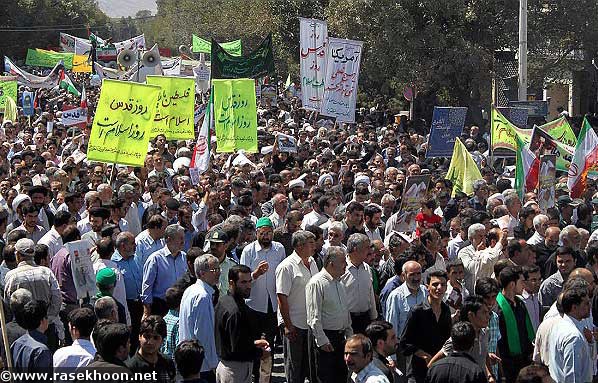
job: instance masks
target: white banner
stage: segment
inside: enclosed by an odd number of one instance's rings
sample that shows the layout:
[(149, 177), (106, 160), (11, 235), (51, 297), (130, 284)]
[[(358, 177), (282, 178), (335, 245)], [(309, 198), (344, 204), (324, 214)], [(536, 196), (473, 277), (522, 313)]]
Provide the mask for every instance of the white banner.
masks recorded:
[(302, 104), (305, 109), (310, 110), (319, 111), (320, 109), (324, 91), (324, 82), (326, 71), (328, 35), (326, 22), (314, 19), (300, 18), (300, 67)]
[(64, 33), (60, 33), (60, 45), (61, 49), (65, 52), (70, 52), (74, 53), (78, 55), (88, 55), (92, 48), (90, 40), (85, 39), (74, 36)]
[(128, 40), (123, 41), (114, 43), (114, 45), (118, 52), (126, 48), (131, 50), (142, 49), (142, 50), (146, 48), (146, 46), (144, 34), (140, 35), (132, 38)]
[(181, 76), (181, 61), (180, 57), (175, 59), (162, 59), (163, 75), (166, 76)]
[(43, 77), (33, 75), (23, 70), (14, 64), (7, 56), (4, 57), (5, 69), (9, 75), (17, 77), (17, 83), (28, 87), (37, 89), (42, 88), (47, 89), (56, 87), (59, 83), (60, 79), (60, 69), (64, 69), (64, 64), (62, 60), (53, 68), (47, 76)]
[(83, 108), (79, 107), (79, 108), (72, 109), (62, 112), (61, 119), (63, 126), (72, 126), (81, 123), (87, 122), (87, 108)]
[(328, 56), (327, 61), (323, 100), (321, 104), (320, 114), (327, 116), (336, 117), (337, 122), (346, 122), (350, 123), (354, 122), (360, 64), (362, 52), (362, 42), (335, 38), (330, 38), (328, 45)]

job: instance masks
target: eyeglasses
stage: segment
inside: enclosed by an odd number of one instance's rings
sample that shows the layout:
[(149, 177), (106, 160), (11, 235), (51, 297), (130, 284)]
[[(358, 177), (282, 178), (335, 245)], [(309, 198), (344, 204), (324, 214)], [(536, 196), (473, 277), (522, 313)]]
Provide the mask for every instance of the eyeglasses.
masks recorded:
[(215, 273), (220, 273), (221, 269), (220, 267), (216, 267), (218, 268), (208, 269), (205, 271), (209, 271)]

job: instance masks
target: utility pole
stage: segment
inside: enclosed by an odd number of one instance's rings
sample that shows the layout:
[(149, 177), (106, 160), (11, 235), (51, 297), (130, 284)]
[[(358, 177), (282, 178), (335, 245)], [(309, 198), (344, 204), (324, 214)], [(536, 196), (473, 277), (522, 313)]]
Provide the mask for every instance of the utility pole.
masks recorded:
[(527, 0), (519, 0), (520, 3), (519, 12), (519, 80), (518, 97), (519, 101), (527, 101)]

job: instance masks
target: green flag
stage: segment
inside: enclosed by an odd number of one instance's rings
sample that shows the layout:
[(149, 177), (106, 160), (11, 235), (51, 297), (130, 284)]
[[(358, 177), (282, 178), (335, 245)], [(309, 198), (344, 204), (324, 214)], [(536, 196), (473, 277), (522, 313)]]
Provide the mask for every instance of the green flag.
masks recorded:
[[(211, 53), (211, 42), (197, 36), (193, 35), (192, 53)], [(233, 56), (242, 56), (242, 44), (240, 38), (239, 40), (229, 41), (231, 42), (220, 43), (220, 46), (228, 53)]]
[(477, 165), (471, 155), (458, 137), (456, 139), (448, 172), (446, 178), (450, 180), (453, 184), (452, 196), (454, 197), (457, 192), (462, 192), (468, 195), (473, 195), (473, 182), (483, 178)]
[(217, 152), (233, 152), (237, 150), (242, 149), (248, 152), (257, 152), (258, 145), (257, 140), (257, 118), (255, 84), (253, 79), (239, 79), (237, 80), (212, 80), (214, 97), (214, 114), (215, 128), (217, 140)]
[(574, 148), (577, 143), (577, 138), (570, 125), (566, 117), (562, 115), (562, 117), (547, 123), (539, 127), (546, 132), (553, 138), (561, 143)]
[(32, 66), (53, 68), (54, 66), (62, 60), (66, 69), (72, 69), (73, 63), (74, 53), (56, 52), (47, 50), (39, 49), (28, 49), (26, 59), (26, 65)]

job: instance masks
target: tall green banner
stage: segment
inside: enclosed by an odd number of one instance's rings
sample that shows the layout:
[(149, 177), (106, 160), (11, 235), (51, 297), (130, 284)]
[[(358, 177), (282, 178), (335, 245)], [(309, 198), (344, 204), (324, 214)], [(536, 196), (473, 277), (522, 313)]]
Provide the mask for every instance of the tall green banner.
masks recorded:
[(32, 66), (45, 67), (53, 68), (56, 64), (62, 60), (64, 64), (65, 69), (72, 69), (73, 63), (74, 53), (70, 53), (56, 52), (47, 50), (39, 49), (28, 49), (26, 59), (26, 65)]
[(4, 110), (6, 105), (6, 101), (7, 97), (11, 97), (13, 100), (17, 100), (17, 81), (2, 81), (0, 77), (0, 110)]
[[(192, 53), (211, 53), (211, 42), (197, 36), (193, 35)], [(221, 43), (220, 44), (221, 47), (232, 56), (242, 56), (242, 43), (240, 39), (229, 42)]]
[(212, 39), (211, 52), (211, 75), (212, 79), (227, 79), (256, 78), (275, 74), (275, 70), (272, 46), (272, 37), (270, 33), (260, 44), (259, 46), (248, 55), (239, 57), (231, 55), (219, 44)]
[(554, 120), (538, 127), (546, 132), (553, 138), (559, 142), (568, 146), (575, 148), (577, 142), (577, 138), (565, 116), (561, 116), (560, 118)]
[(147, 76), (146, 83), (149, 85), (155, 85), (161, 87), (157, 102), (157, 111), (154, 119), (154, 123), (150, 130), (150, 138), (154, 138), (159, 134), (164, 134), (168, 140), (182, 140), (195, 138), (194, 123), (195, 87), (195, 78), (159, 76)]
[(86, 156), (90, 160), (134, 166), (143, 166), (148, 147), (150, 132), (156, 112), (157, 99), (161, 88), (158, 86), (104, 79), (94, 119)]
[(257, 152), (258, 147), (257, 138), (257, 118), (255, 84), (254, 80), (248, 79), (239, 79), (235, 80), (212, 80), (214, 99), (214, 114), (215, 128), (217, 140), (217, 152), (233, 152), (237, 150), (242, 149), (248, 152)]

